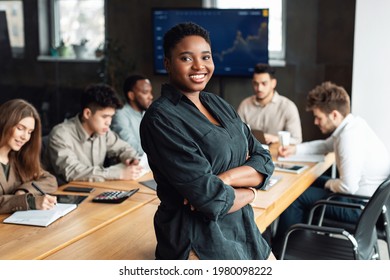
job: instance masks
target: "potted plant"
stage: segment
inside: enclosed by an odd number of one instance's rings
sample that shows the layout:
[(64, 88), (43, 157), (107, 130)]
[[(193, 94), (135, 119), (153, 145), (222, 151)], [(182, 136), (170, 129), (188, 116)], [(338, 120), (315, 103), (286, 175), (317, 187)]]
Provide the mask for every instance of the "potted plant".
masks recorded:
[(55, 49), (57, 50), (58, 56), (63, 57), (69, 57), (71, 54), (71, 50), (69, 46), (70, 45), (67, 45), (63, 39), (60, 41), (60, 45)]
[(104, 43), (100, 43), (98, 47), (95, 50), (95, 56), (96, 58), (100, 58), (104, 56)]
[(82, 39), (80, 42), (80, 44), (72, 44), (73, 48), (76, 58), (86, 58), (87, 53), (87, 49), (86, 45), (88, 41), (87, 39)]

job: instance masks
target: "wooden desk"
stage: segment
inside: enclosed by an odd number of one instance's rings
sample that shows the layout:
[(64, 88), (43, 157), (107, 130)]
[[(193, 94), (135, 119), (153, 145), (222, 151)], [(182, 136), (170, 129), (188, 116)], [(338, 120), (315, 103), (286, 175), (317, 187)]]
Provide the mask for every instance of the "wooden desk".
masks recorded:
[[(109, 181), (105, 182), (72, 182), (68, 185), (85, 185), (99, 188), (91, 194), (87, 201), (83, 202), (78, 209), (45, 228), (0, 224), (0, 259), (87, 259), (91, 260), (106, 259), (150, 260), (154, 258), (154, 253), (156, 245), (156, 241), (153, 224), (153, 217), (159, 203), (156, 192), (134, 181)], [(330, 153), (322, 163), (304, 163), (311, 166), (301, 174), (295, 174), (276, 172), (284, 177), (268, 191), (259, 191), (258, 196), (253, 209), (256, 222), (260, 230), (264, 231), (314, 180), (329, 168), (334, 163), (334, 155)], [(140, 191), (121, 204), (113, 205), (89, 203), (97, 193), (110, 189), (127, 190), (139, 186)], [(150, 172), (138, 180), (147, 180), (153, 178)], [(1, 222), (8, 215), (0, 215)]]
[[(63, 249), (47, 257), (46, 259), (55, 260), (62, 260), (66, 259), (79, 260), (85, 259), (92, 260), (102, 260), (106, 259), (119, 260), (151, 260), (155, 259), (155, 250), (157, 243), (154, 231), (153, 222), (153, 217), (159, 203), (158, 198), (149, 203), (119, 219), (111, 224), (106, 226)], [(258, 216), (264, 211), (261, 209), (254, 209), (255, 215)]]
[(154, 254), (157, 242), (154, 231), (153, 222), (153, 218), (159, 204), (159, 200), (157, 198), (151, 202), (132, 212), (125, 215), (119, 219), (64, 248), (45, 258), (52, 260), (66, 260), (64, 259), (81, 260), (85, 259), (92, 260), (136, 260), (152, 260), (155, 258)]
[[(299, 174), (295, 174), (284, 172), (274, 172), (275, 175), (281, 175), (282, 179), (268, 191), (258, 191), (258, 195), (254, 205), (255, 208), (259, 208), (264, 210), (259, 216), (255, 216), (256, 222), (261, 232), (262, 232), (293, 202), (320, 176), (332, 166), (335, 161), (334, 153), (329, 153), (325, 158), (324, 162), (312, 163), (305, 162), (304, 164), (309, 166), (309, 168)], [(275, 147), (271, 148), (271, 153), (275, 159), (277, 153)]]
[[(154, 260), (154, 253), (156, 245), (156, 241), (153, 224), (153, 217), (159, 203), (159, 199), (156, 199), (136, 210), (129, 213), (112, 223), (96, 231), (61, 250), (54, 253), (46, 257), (46, 259), (90, 259), (94, 260), (103, 259)], [(310, 166), (305, 172), (298, 174), (294, 174), (278, 172), (284, 178), (268, 191), (259, 191), (257, 200), (253, 209), (256, 222), (262, 232), (269, 225), (319, 176), (331, 166), (334, 160), (333, 153), (327, 156), (325, 161), (320, 163), (304, 163)], [(113, 181), (108, 183), (117, 189), (129, 183), (128, 182)], [(105, 183), (92, 183), (93, 186), (101, 187)]]
[[(47, 227), (38, 227), (0, 223), (0, 259), (42, 259), (75, 242), (122, 217), (129, 213), (154, 200), (157, 196), (143, 193), (136, 193), (122, 203), (118, 204), (102, 204), (90, 202), (96, 194), (95, 190), (86, 200), (80, 204), (78, 208)], [(2, 214), (0, 217), (1, 222), (10, 215)], [(102, 192), (110, 189), (98, 189)]]

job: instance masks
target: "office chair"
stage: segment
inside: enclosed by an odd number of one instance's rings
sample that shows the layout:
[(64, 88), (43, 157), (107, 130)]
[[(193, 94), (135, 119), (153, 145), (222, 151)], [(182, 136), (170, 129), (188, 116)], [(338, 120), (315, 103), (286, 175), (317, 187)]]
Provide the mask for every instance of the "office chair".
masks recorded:
[(381, 214), (383, 208), (388, 201), (390, 196), (390, 179), (388, 178), (380, 185), (364, 207), (360, 204), (354, 203), (344, 203), (336, 201), (322, 200), (317, 202), (310, 213), (309, 220), (312, 220), (314, 210), (321, 205), (338, 205), (344, 207), (356, 208), (363, 209), (353, 233), (349, 232), (343, 228), (331, 227), (307, 224), (298, 224), (291, 226), (284, 238), (280, 259), (322, 260), (331, 259), (337, 260), (346, 259), (362, 259), (366, 260), (379, 258), (377, 243), (377, 238), (376, 225), (378, 218)]
[(40, 154), (42, 167), (46, 170), (50, 172), (55, 176), (57, 181), (57, 185), (60, 186), (66, 184), (67, 182), (58, 175), (56, 174), (51, 170), (49, 170), (49, 167), (48, 160), (46, 157), (46, 150), (48, 146), (49, 142), (49, 135), (46, 135), (42, 136), (41, 155)]
[(41, 137), (41, 142), (42, 140), (41, 147), (41, 152), (40, 157), (42, 165), (43, 164), (45, 164), (45, 155), (48, 144), (49, 139), (49, 135), (45, 135)]
[[(385, 241), (387, 246), (388, 258), (390, 259), (390, 204), (390, 197), (389, 197), (382, 209), (381, 215), (379, 217), (376, 224), (376, 230), (378, 239)], [(322, 206), (318, 219), (317, 224), (321, 226), (340, 227), (344, 228), (349, 232), (354, 232), (355, 230), (356, 224), (353, 224), (336, 220), (331, 219), (325, 216), (326, 205), (322, 205)], [(356, 201), (363, 209), (367, 202), (369, 201), (370, 197), (359, 195), (346, 194), (338, 193), (330, 194), (326, 200), (331, 201), (338, 197), (344, 197), (349, 198)], [(313, 223), (312, 222), (309, 217), (309, 224)]]

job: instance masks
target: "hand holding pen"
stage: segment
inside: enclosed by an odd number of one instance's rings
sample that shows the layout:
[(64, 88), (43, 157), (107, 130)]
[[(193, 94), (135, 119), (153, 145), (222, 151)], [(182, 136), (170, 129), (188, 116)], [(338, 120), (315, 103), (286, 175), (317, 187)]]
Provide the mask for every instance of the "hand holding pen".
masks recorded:
[(34, 196), (35, 198), (35, 205), (37, 210), (48, 210), (52, 209), (57, 202), (57, 198), (48, 194), (47, 194), (34, 182), (32, 182), (32, 186), (43, 196)]
[(295, 145), (291, 145), (283, 147), (282, 144), (280, 147), (279, 145), (278, 152), (278, 156), (285, 157), (287, 157), (296, 153), (296, 147)]

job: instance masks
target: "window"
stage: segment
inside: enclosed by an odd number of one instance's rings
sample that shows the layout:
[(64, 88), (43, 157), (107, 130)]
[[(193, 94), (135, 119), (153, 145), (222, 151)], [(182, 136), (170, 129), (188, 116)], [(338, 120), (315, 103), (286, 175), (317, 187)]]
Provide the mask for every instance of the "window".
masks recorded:
[(24, 31), (23, 6), (23, 2), (20, 0), (16, 1), (14, 0), (6, 1), (0, 0), (0, 10), (5, 11), (7, 20), (8, 32), (9, 39), (12, 50), (13, 57), (19, 57), (23, 56), (25, 44)]
[(84, 52), (81, 58), (95, 57), (95, 50), (103, 46), (105, 39), (105, 23), (104, 0), (51, 0), (52, 22), (52, 45), (55, 46), (58, 51), (58, 55), (66, 57), (78, 56), (78, 52), (79, 46), (83, 47)]
[(269, 54), (270, 60), (284, 60), (285, 52), (285, 31), (284, 20), (284, 12), (283, 8), (284, 4), (284, 0), (239, 0), (241, 1), (233, 0), (204, 0), (204, 6), (224, 9), (233, 8), (269, 8), (269, 50)]

